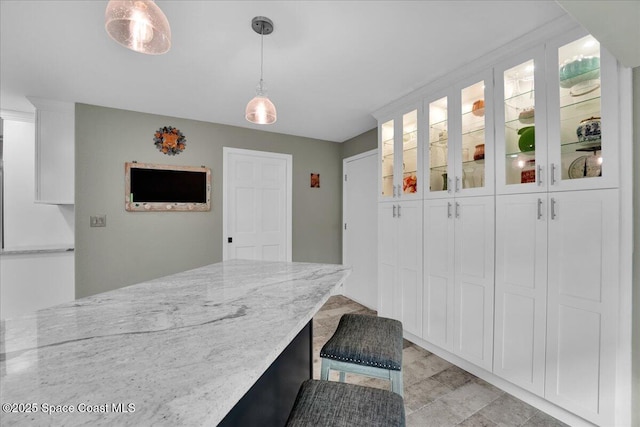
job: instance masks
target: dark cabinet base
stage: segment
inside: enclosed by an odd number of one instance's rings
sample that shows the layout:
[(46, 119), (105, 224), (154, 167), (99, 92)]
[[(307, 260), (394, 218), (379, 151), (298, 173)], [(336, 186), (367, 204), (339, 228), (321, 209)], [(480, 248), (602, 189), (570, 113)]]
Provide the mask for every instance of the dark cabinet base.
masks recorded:
[(219, 425), (224, 427), (237, 426), (272, 426), (283, 427), (286, 422), (302, 382), (312, 377), (313, 373), (312, 342), (312, 320), (301, 331), (251, 388), (226, 416)]

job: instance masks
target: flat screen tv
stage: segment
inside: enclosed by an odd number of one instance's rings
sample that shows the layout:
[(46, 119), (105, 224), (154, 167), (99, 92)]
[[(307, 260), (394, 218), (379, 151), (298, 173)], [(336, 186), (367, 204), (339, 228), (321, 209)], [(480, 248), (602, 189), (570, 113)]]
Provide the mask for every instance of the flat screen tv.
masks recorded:
[(204, 167), (168, 165), (162, 165), (132, 162), (126, 162), (125, 167), (125, 210), (130, 211), (209, 211), (211, 207), (210, 197), (211, 191), (211, 168)]

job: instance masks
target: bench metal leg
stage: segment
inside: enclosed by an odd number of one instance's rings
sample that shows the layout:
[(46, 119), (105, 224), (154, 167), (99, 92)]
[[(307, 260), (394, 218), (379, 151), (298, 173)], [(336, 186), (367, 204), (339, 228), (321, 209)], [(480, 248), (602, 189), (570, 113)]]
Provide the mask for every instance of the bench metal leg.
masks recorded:
[(328, 380), (329, 378), (329, 366), (330, 364), (328, 360), (322, 357), (321, 362), (321, 373), (320, 378), (323, 380)]
[(392, 391), (400, 395), (401, 396), (403, 396), (403, 378), (402, 371), (398, 371), (392, 370), (390, 372), (390, 376)]

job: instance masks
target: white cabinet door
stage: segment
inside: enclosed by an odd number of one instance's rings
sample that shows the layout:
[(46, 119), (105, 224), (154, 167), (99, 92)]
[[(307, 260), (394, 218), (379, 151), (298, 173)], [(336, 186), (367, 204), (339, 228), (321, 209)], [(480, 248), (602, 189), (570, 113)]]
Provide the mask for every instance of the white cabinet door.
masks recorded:
[(469, 196), (490, 195), (494, 194), (494, 161), (495, 145), (494, 141), (493, 94), (493, 70), (489, 69), (459, 84), (456, 97), (452, 99), (452, 107), (454, 111), (458, 110), (458, 115), (451, 119), (451, 129), (458, 141), (452, 140), (450, 144), (455, 146), (452, 185), (456, 196)]
[(65, 102), (29, 97), (29, 101), (36, 107), (36, 185), (35, 198), (36, 202), (54, 204), (74, 204), (75, 112), (75, 103)]
[(493, 338), (494, 260), (494, 196), (457, 198), (454, 202), (455, 232), (455, 279), (454, 320), (454, 352), (469, 361), (488, 370), (492, 368)]
[(453, 351), (454, 297), (454, 238), (453, 199), (443, 200), (425, 200), (423, 212), (424, 216), (424, 275), (423, 298), (423, 331), (422, 338), (449, 351)]
[(615, 368), (619, 266), (619, 252), (618, 248), (619, 232), (619, 199), (618, 190), (594, 190), (550, 194), (548, 281), (548, 330), (545, 398), (599, 425), (612, 425), (614, 421)]
[(398, 203), (397, 208), (398, 236), (398, 271), (402, 302), (402, 321), (405, 330), (417, 336), (422, 335), (422, 213), (422, 201), (417, 201)]
[(405, 330), (420, 337), (422, 328), (422, 201), (411, 201), (395, 204), (383, 203), (379, 204), (379, 271), (378, 304), (380, 316), (393, 318), (401, 321)]
[(379, 316), (401, 320), (398, 306), (399, 300), (395, 295), (396, 288), (398, 240), (396, 212), (397, 208), (395, 204), (385, 203), (380, 203), (378, 209), (378, 239), (378, 311)]
[(616, 59), (592, 37), (581, 30), (559, 37), (546, 45), (547, 65), (546, 81), (548, 105), (549, 191), (555, 191), (606, 188), (613, 188), (619, 185), (619, 166), (620, 129), (618, 65)]
[(546, 98), (544, 74), (544, 46), (523, 52), (496, 66), (495, 104), (496, 169), (496, 194), (512, 194), (547, 191), (547, 178), (545, 173), (547, 169), (547, 129)]
[(495, 319), (494, 373), (515, 384), (540, 396), (544, 394), (547, 271), (547, 194), (525, 194), (521, 195), (497, 196), (496, 201)]
[(416, 200), (421, 198), (422, 192), (422, 151), (418, 117), (422, 115), (419, 107), (414, 107), (400, 114), (395, 114), (385, 119), (380, 121), (378, 128), (378, 138), (379, 142), (378, 149), (380, 160), (378, 172), (379, 180), (379, 202), (385, 201)]

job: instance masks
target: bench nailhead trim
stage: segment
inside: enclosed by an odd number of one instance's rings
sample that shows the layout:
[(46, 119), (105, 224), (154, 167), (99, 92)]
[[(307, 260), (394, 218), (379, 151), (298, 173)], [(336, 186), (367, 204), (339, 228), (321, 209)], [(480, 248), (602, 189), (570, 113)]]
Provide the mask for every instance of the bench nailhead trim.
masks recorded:
[(361, 364), (379, 367), (382, 368), (396, 370), (400, 370), (400, 368), (392, 365), (388, 365), (380, 364), (375, 362), (371, 362), (342, 357), (337, 356), (323, 353), (321, 353), (319, 357), (325, 357), (342, 361)]

